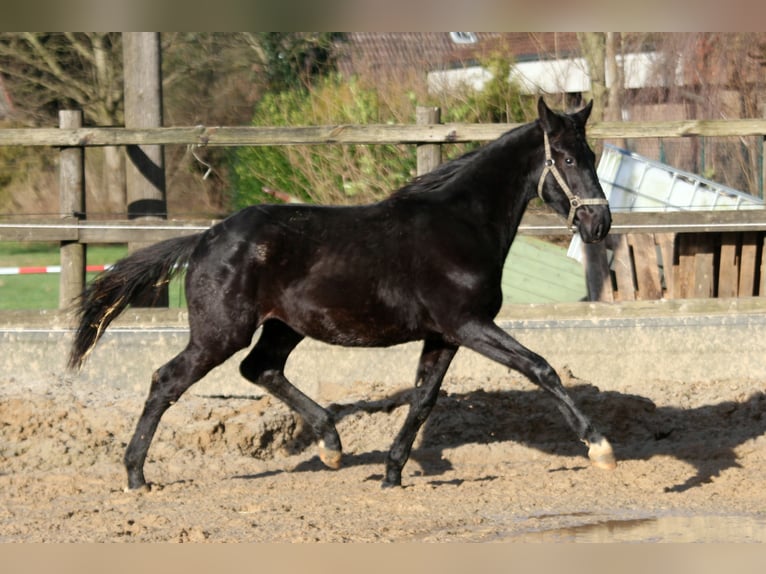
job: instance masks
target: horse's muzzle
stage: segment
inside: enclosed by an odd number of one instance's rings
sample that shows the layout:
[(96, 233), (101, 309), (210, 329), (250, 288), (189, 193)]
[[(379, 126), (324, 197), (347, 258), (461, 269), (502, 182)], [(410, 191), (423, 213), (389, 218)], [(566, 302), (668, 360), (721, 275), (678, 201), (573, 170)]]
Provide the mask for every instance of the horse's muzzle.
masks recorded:
[(608, 233), (611, 227), (611, 213), (608, 206), (583, 206), (578, 211), (576, 218), (576, 225), (582, 239), (586, 243), (596, 243), (604, 239)]

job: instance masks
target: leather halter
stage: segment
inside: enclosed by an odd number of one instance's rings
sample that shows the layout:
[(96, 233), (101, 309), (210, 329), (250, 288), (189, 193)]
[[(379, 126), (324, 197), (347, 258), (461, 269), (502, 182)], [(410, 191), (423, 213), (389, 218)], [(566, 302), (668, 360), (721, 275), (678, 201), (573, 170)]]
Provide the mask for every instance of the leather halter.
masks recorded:
[(570, 202), (570, 209), (567, 220), (567, 225), (575, 232), (573, 222), (578, 208), (585, 205), (608, 205), (608, 200), (605, 198), (578, 198), (572, 191), (556, 166), (551, 154), (549, 140), (546, 132), (543, 130), (544, 135), (545, 163), (538, 185), (538, 195), (544, 202), (543, 193), (544, 183), (548, 173), (552, 173), (555, 179)]

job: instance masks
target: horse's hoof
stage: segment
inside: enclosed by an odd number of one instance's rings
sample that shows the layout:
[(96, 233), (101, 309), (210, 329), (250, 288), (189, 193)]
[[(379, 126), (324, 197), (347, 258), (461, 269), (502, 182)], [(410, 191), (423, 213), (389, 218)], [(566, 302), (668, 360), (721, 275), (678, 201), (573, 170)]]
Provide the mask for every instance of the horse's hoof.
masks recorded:
[(401, 479), (401, 472), (399, 471), (388, 469), (381, 483), (381, 489), (390, 489), (402, 486)]
[(147, 483), (145, 483), (134, 487), (130, 486), (124, 487), (123, 491), (126, 493), (147, 493), (151, 491), (151, 486)]
[(617, 465), (613, 452), (612, 447), (606, 439), (602, 438), (599, 443), (590, 443), (589, 448), (588, 455), (593, 466), (605, 470), (611, 470), (615, 469)]
[(330, 449), (326, 448), (324, 444), (320, 444), (319, 451), (319, 456), (324, 465), (333, 470), (337, 470), (341, 468), (342, 464), (342, 451)]

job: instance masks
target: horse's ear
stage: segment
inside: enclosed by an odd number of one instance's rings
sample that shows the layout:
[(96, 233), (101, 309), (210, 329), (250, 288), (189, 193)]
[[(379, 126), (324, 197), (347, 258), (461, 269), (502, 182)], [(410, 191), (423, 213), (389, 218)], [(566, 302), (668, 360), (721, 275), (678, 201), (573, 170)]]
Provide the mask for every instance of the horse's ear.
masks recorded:
[(572, 117), (576, 122), (579, 126), (584, 127), (591, 113), (593, 105), (593, 99), (591, 99), (585, 107), (576, 113), (572, 114)]
[(561, 121), (557, 114), (548, 107), (541, 96), (538, 101), (538, 113), (541, 124), (546, 133), (551, 134), (557, 131), (561, 126)]

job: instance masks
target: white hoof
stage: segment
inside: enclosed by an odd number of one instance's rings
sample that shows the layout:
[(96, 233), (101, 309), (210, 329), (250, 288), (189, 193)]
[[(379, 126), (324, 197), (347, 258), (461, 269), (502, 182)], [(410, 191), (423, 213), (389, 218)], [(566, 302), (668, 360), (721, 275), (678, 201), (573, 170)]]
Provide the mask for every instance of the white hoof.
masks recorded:
[(600, 442), (587, 444), (589, 445), (588, 455), (593, 466), (605, 470), (612, 470), (616, 468), (616, 462), (611, 445), (609, 443), (606, 439), (602, 438)]
[(319, 457), (325, 466), (333, 470), (337, 470), (341, 468), (342, 464), (342, 452), (335, 450), (326, 448), (324, 441), (319, 441)]

